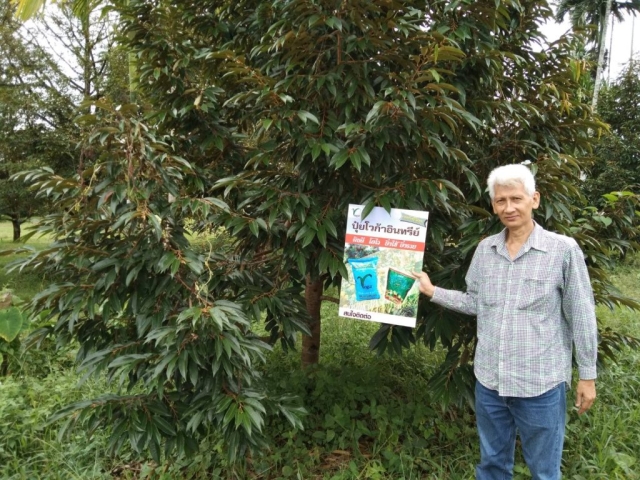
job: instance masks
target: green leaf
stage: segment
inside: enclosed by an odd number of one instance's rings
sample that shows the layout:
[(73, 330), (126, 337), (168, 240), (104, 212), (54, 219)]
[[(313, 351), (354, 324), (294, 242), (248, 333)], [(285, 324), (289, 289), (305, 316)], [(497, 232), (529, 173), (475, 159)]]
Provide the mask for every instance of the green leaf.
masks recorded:
[(312, 148), (311, 150), (312, 158), (314, 161), (318, 158), (320, 154), (322, 149), (320, 144), (319, 143), (315, 143)]
[(156, 440), (152, 438), (149, 442), (149, 450), (154, 461), (159, 464), (161, 460), (161, 456), (160, 449), (159, 445)]
[(21, 312), (17, 307), (1, 308), (0, 311), (0, 338), (4, 339), (7, 342), (11, 342), (17, 337), (21, 330), (23, 325), (23, 317)]
[(357, 150), (357, 151), (365, 164), (367, 165), (371, 165), (371, 159), (368, 152), (367, 151), (363, 146), (359, 146)]
[(383, 195), (384, 196), (379, 197), (378, 201), (379, 201), (382, 207), (389, 213), (392, 207), (389, 199), (387, 196)]
[(172, 251), (166, 251), (158, 262), (157, 267), (159, 272), (163, 272), (167, 270), (177, 261), (180, 262)]
[(321, 18), (320, 15), (315, 14), (310, 17), (309, 16), (308, 23), (309, 27), (313, 27), (320, 19)]
[(361, 157), (357, 150), (352, 152), (349, 156), (351, 163), (356, 169), (359, 173), (361, 170)]
[(335, 225), (331, 219), (327, 217), (323, 220), (323, 224), (327, 231), (332, 237), (336, 238), (338, 237), (337, 230), (335, 226)]
[(254, 236), (258, 237), (259, 235), (259, 225), (257, 221), (253, 220), (248, 223), (248, 225), (249, 229)]
[(369, 346), (370, 349), (373, 350), (377, 349), (383, 339), (386, 339), (390, 329), (390, 324), (381, 324), (379, 329), (373, 336), (370, 341)]
[(377, 117), (382, 106), (388, 102), (382, 101), (377, 101), (368, 113), (364, 122), (369, 123)]
[(293, 468), (287, 465), (284, 465), (282, 468), (282, 474), (284, 477), (288, 477), (293, 476), (294, 472)]
[(343, 166), (349, 158), (349, 153), (348, 149), (343, 149), (337, 153), (333, 156), (329, 164), (333, 166), (337, 169)]
[(305, 123), (309, 120), (313, 121), (314, 123), (319, 124), (319, 121), (317, 117), (311, 113), (307, 111), (305, 111), (301, 110), (297, 112), (298, 117)]
[(319, 225), (317, 231), (317, 237), (319, 241), (323, 247), (326, 247), (326, 240), (327, 240), (325, 227), (321, 225)]
[(369, 200), (365, 205), (361, 214), (361, 218), (364, 219), (368, 216), (376, 205), (375, 204), (373, 200)]
[(30, 19), (44, 6), (45, 2), (44, 0), (34, 0), (28, 1), (19, 2), (16, 11), (16, 15), (21, 19), (26, 21), (26, 20)]

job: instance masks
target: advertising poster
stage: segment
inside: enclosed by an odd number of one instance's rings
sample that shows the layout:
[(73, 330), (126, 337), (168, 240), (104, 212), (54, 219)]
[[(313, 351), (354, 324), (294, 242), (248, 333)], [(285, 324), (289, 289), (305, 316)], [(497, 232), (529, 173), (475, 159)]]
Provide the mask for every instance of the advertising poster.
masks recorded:
[(376, 207), (364, 218), (360, 217), (364, 207), (360, 205), (349, 205), (344, 255), (344, 260), (349, 276), (342, 279), (340, 292), (339, 315), (350, 318), (406, 326), (415, 327), (419, 294), (417, 283), (410, 272), (421, 271), (427, 230), (428, 212), (397, 209), (391, 209), (389, 214), (384, 208)]

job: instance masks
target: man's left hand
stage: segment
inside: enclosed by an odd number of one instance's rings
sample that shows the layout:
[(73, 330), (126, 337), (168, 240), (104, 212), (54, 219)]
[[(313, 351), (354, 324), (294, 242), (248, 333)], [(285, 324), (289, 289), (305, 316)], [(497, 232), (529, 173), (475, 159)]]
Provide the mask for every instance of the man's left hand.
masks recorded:
[(595, 380), (579, 380), (577, 385), (576, 394), (576, 400), (575, 405), (578, 409), (578, 414), (582, 414), (589, 410), (594, 402), (596, 397), (596, 393)]

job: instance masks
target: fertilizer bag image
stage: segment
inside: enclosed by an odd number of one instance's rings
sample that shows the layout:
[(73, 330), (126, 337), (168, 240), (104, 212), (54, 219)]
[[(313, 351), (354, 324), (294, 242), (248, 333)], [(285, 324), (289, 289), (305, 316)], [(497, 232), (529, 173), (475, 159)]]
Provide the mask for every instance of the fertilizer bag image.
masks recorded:
[(390, 267), (388, 271), (387, 280), (387, 284), (385, 292), (385, 299), (393, 302), (399, 305), (402, 304), (407, 295), (407, 294), (414, 284), (415, 278), (404, 272)]
[(355, 286), (356, 301), (373, 300), (380, 298), (378, 287), (377, 267), (378, 257), (369, 257), (371, 258), (349, 259), (347, 260), (351, 267)]

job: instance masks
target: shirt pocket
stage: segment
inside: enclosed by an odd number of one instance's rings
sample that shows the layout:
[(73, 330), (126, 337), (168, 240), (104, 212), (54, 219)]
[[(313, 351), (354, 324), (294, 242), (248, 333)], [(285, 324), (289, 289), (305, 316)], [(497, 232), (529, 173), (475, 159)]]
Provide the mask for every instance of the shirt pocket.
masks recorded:
[(494, 282), (484, 281), (479, 290), (479, 296), (480, 304), (486, 308), (494, 308), (499, 305), (501, 298), (501, 291), (500, 286)]
[(528, 278), (519, 282), (518, 295), (516, 302), (516, 308), (521, 311), (532, 313), (545, 313), (547, 309), (549, 298), (548, 294), (550, 286), (549, 282), (541, 279)]

